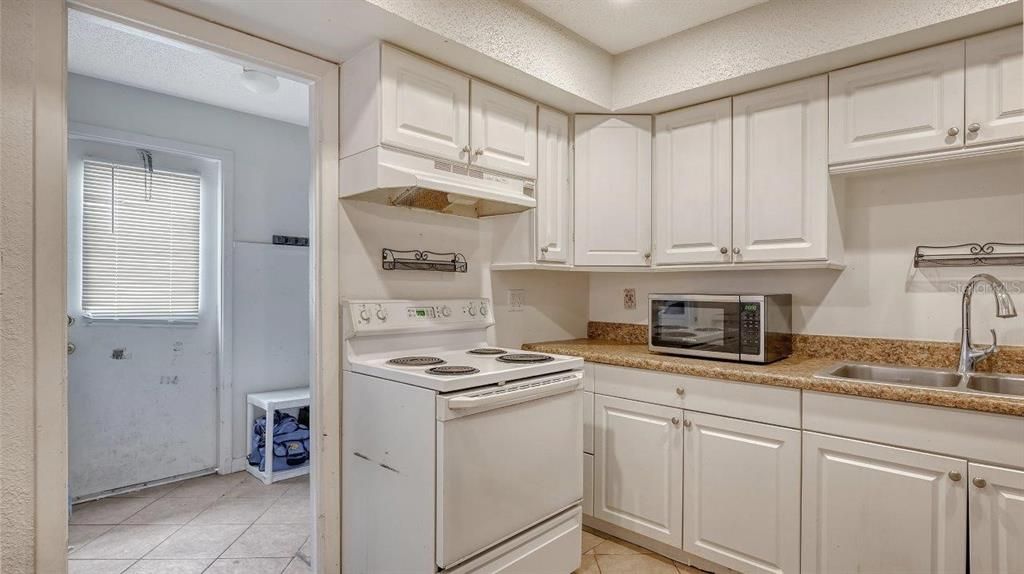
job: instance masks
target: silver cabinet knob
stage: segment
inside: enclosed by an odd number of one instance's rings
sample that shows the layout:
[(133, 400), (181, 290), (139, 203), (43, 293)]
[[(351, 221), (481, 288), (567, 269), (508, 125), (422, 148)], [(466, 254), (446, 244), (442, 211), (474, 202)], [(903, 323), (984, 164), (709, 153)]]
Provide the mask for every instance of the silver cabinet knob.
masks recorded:
[(684, 388), (680, 387), (677, 387), (676, 390), (675, 389), (677, 395), (682, 396), (683, 396), (685, 392)]
[(543, 253), (548, 253), (549, 249), (549, 247), (547, 246), (543, 246), (540, 251)]
[(652, 252), (648, 251), (644, 253), (644, 258), (649, 260), (651, 257), (651, 253)]
[(732, 253), (737, 255), (740, 254), (741, 251), (739, 247), (734, 247), (732, 251), (734, 252)]
[(484, 151), (483, 148), (478, 148), (474, 152), (473, 151), (474, 155), (479, 156), (483, 155)]
[(680, 423), (680, 419), (677, 417), (672, 417), (671, 419), (671, 423), (674, 425), (678, 425)]
[(465, 145), (462, 149), (461, 152), (467, 154), (471, 153), (471, 148), (469, 145)]
[(69, 342), (68, 344), (67, 342), (67, 354), (70, 355), (74, 353), (76, 349), (76, 347), (74, 344)]
[(956, 482), (960, 481), (962, 478), (962, 474), (956, 471), (951, 471), (947, 474), (952, 481)]
[(978, 477), (980, 478), (974, 478), (972, 482), (977, 488), (983, 488), (987, 486), (987, 482), (985, 479)]
[(684, 420), (683, 422), (683, 426), (686, 428), (690, 428), (692, 425), (692, 421), (688, 420)]
[(727, 254), (729, 250), (727, 247), (721, 247), (720, 249), (720, 253), (723, 254)]
[(947, 131), (947, 135), (951, 137), (953, 137), (957, 136), (960, 132), (959, 128), (954, 126), (954, 127), (949, 128)]
[(971, 133), (976, 133), (981, 129), (981, 125), (978, 123), (972, 123), (970, 124), (969, 124), (967, 129)]

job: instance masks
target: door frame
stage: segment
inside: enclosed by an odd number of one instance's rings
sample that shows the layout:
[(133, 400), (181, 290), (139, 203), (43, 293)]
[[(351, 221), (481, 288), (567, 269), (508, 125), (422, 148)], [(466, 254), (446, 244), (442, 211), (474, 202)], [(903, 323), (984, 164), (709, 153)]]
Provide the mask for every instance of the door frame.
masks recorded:
[[(41, 33), (60, 36), (40, 43), (40, 81), (59, 85), (58, 95), (37, 103), (36, 184), (61, 191), (57, 196), (36, 204), (36, 221), (61, 222), (53, 227), (66, 228), (67, 123), (66, 118), (66, 27), (68, 6), (243, 62), (256, 64), (310, 86), (310, 127), (311, 157), (310, 199), (311, 401), (311, 442), (316, 463), (311, 474), (311, 502), (313, 510), (313, 559), (318, 572), (339, 572), (341, 565), (339, 303), (338, 187), (340, 70), (339, 65), (146, 0), (72, 0), (59, 3), (60, 25), (50, 12)], [(56, 400), (41, 408), (55, 424), (36, 425), (37, 499), (52, 502), (37, 505), (36, 571), (64, 573), (67, 567), (67, 499), (67, 458), (66, 325), (65, 312), (66, 264), (50, 266), (46, 275), (54, 281), (36, 281), (33, 287), (41, 316), (36, 318), (40, 362), (62, 371), (59, 377), (36, 376), (37, 406), (43, 398)], [(46, 258), (67, 261), (66, 233), (36, 233), (37, 261)], [(60, 418), (52, 417), (53, 404), (60, 404)], [(64, 168), (52, 174), (54, 164)], [(59, 305), (44, 305), (61, 300)]]

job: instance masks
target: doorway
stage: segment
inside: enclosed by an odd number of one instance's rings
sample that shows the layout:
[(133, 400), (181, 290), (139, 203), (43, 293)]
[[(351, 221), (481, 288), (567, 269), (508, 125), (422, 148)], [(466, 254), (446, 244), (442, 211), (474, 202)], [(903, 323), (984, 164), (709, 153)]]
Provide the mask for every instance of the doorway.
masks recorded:
[[(310, 195), (312, 165), (309, 88), (274, 71), (87, 13), (68, 11), (68, 377), (69, 571), (150, 572), (168, 568), (183, 572), (226, 571), (311, 572), (315, 541), (308, 472), (316, 463), (310, 429), (313, 412), (311, 294)], [(249, 406), (277, 391), (300, 398), (271, 415)]]

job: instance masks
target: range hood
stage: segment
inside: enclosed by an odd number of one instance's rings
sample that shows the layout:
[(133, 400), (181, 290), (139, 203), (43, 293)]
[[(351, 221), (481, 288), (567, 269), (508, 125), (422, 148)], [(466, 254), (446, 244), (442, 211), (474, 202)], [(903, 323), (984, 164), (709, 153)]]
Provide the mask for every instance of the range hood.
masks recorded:
[(520, 212), (536, 207), (533, 181), (485, 172), (465, 164), (435, 159), (381, 146), (377, 146), (341, 160), (340, 197), (426, 210), (467, 217), (482, 217)]

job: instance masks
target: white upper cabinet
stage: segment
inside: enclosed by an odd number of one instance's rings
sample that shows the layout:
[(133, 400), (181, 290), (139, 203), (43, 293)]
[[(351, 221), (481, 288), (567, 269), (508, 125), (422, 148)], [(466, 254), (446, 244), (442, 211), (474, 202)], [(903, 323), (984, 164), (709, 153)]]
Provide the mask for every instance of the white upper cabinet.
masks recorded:
[(803, 443), (802, 570), (803, 574), (850, 572), (962, 573), (966, 571), (968, 466), (964, 460), (898, 448), (804, 432)]
[(574, 202), (575, 264), (602, 266), (647, 266), (651, 261), (651, 209), (652, 155), (651, 117), (639, 115), (580, 115), (575, 117), (575, 187)]
[(970, 569), (971, 574), (1024, 573), (1024, 471), (971, 463), (969, 467), (970, 481), (969, 513)]
[(454, 161), (467, 161), (470, 142), (470, 80), (468, 76), (384, 44), (381, 48), (380, 72), (381, 76), (381, 143), (395, 146)]
[(682, 545), (683, 436), (681, 422), (684, 413), (681, 409), (598, 395), (595, 399), (596, 414), (595, 426), (594, 517), (678, 548)]
[(537, 196), (536, 220), (537, 230), (537, 262), (569, 263), (571, 254), (572, 220), (572, 191), (570, 183), (569, 134), (569, 119), (567, 115), (545, 108), (540, 108), (538, 123), (538, 143), (536, 192)]
[(531, 179), (537, 178), (537, 107), (536, 103), (474, 79), (471, 84), (471, 125), (470, 132), (473, 163), (481, 167)]
[(827, 76), (818, 76), (737, 96), (733, 101), (733, 255), (736, 262), (760, 262), (826, 259), (828, 255), (829, 226), (832, 206), (827, 160), (828, 139)]
[(728, 98), (659, 115), (655, 119), (654, 232), (654, 261), (656, 265), (730, 262), (732, 257), (732, 100)]
[(964, 84), (964, 41), (957, 41), (836, 71), (829, 74), (829, 162), (835, 164), (955, 148), (963, 144)]
[(972, 38), (966, 39), (966, 105), (965, 109), (966, 145), (977, 145), (1024, 137), (1024, 46), (1024, 30), (1018, 26)]
[(687, 412), (685, 416), (683, 550), (743, 573), (756, 574), (798, 574), (800, 570), (800, 544), (801, 432), (796, 430), (706, 414)]

